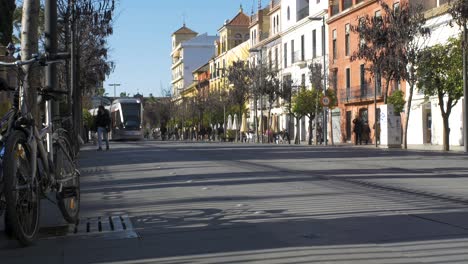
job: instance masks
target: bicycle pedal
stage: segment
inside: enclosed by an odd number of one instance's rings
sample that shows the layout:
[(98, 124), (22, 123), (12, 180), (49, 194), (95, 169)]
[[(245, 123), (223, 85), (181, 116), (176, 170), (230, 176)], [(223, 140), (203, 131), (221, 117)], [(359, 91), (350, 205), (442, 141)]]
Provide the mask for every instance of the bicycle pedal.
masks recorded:
[(63, 187), (61, 192), (58, 193), (59, 198), (63, 199), (76, 197), (77, 195), (77, 188), (75, 187)]

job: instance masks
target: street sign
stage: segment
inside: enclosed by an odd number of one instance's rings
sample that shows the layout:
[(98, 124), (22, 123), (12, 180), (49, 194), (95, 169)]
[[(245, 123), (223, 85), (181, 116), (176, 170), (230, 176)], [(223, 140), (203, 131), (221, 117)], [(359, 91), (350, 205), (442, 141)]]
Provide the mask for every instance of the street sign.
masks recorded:
[(330, 98), (326, 96), (324, 96), (321, 98), (321, 102), (322, 106), (327, 107), (329, 106), (330, 102)]

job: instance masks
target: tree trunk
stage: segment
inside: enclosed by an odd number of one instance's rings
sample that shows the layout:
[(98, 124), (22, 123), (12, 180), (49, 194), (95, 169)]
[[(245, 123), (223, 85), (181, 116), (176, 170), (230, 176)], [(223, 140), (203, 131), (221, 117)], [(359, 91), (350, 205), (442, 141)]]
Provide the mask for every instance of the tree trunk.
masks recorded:
[(403, 144), (403, 148), (406, 149), (407, 149), (407, 142), (408, 130), (410, 114), (411, 109), (412, 101), (414, 90), (414, 84), (415, 83), (411, 82), (409, 84), (409, 94), (407, 103), (406, 108), (406, 116), (404, 122)]
[(295, 134), (296, 134), (295, 139), (295, 144), (300, 145), (300, 129), (299, 131), (300, 118), (298, 115), (296, 118), (296, 127), (295, 125), (296, 129)]
[(386, 85), (384, 97), (384, 104), (387, 104), (388, 100), (388, 98), (390, 95), (390, 88), (389, 90), (390, 84), (390, 78), (386, 78)]
[(332, 111), (331, 109), (328, 110), (329, 114), (329, 122), (330, 126), (328, 132), (329, 130), (330, 138), (330, 142), (332, 146), (334, 146), (333, 129), (333, 121), (332, 116), (333, 118)]
[(311, 127), (312, 127), (312, 116), (310, 116), (308, 121), (309, 137), (308, 141), (308, 145), (312, 145), (312, 139), (313, 135)]
[[(27, 60), (31, 58), (32, 54), (38, 54), (38, 34), (39, 12), (40, 5), (39, 0), (24, 0), (23, 5), (22, 27), (21, 34), (21, 56), (22, 60)], [(25, 65), (23, 68), (28, 78), (24, 83), (24, 90), (28, 97), (27, 104), (29, 110), (35, 119), (39, 122), (39, 116), (37, 104), (37, 89), (41, 86), (39, 68), (35, 65)]]
[(443, 149), (444, 151), (448, 151), (450, 150), (449, 139), (450, 134), (449, 119), (449, 115), (445, 114), (444, 116), (443, 114)]
[(271, 125), (271, 104), (269, 105), (268, 114), (268, 123), (267, 123), (269, 127), (268, 130), (271, 132), (269, 133), (268, 134), (268, 139), (269, 143), (272, 142), (272, 138), (271, 136), (273, 133)]

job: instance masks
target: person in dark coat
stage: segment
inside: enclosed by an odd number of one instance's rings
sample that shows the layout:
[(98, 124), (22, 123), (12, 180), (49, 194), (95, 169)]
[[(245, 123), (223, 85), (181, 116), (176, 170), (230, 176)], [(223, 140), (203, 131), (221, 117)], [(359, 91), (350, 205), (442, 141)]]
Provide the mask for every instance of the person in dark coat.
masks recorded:
[(366, 145), (367, 145), (370, 139), (370, 136), (371, 130), (368, 123), (366, 121), (363, 126), (362, 133), (362, 137), (361, 135), (363, 142), (364, 140)]
[(358, 143), (358, 141), (361, 146), (362, 144), (362, 137), (363, 125), (362, 121), (360, 117), (356, 117), (353, 121), (354, 127), (353, 131), (355, 134), (355, 145), (359, 144)]
[(104, 139), (106, 143), (106, 150), (109, 150), (109, 145), (108, 134), (110, 130), (110, 126), (111, 122), (109, 111), (104, 108), (105, 107), (101, 105), (98, 109), (98, 113), (95, 119), (95, 127), (97, 128), (98, 138), (98, 151), (102, 151), (102, 139)]

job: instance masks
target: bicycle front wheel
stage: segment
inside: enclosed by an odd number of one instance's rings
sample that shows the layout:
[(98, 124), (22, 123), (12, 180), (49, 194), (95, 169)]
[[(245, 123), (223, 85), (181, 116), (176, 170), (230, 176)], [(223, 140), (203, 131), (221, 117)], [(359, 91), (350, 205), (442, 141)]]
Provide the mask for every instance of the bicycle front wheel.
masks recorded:
[(54, 149), (55, 157), (54, 157), (56, 168), (55, 167), (57, 180), (62, 184), (62, 187), (57, 194), (58, 206), (65, 220), (69, 223), (74, 224), (78, 223), (80, 207), (80, 183), (79, 174), (75, 166), (72, 155), (71, 145), (65, 136), (60, 136), (54, 143)]
[(31, 159), (32, 158), (30, 149), (27, 143), (27, 136), (21, 131), (14, 130), (9, 136), (6, 144), (6, 148), (4, 160), (4, 174), (5, 184), (4, 188), (6, 201), (7, 221), (12, 229), (14, 237), (19, 241), (21, 245), (26, 246), (32, 244), (39, 228), (40, 202), (40, 191), (38, 179), (32, 174)]

